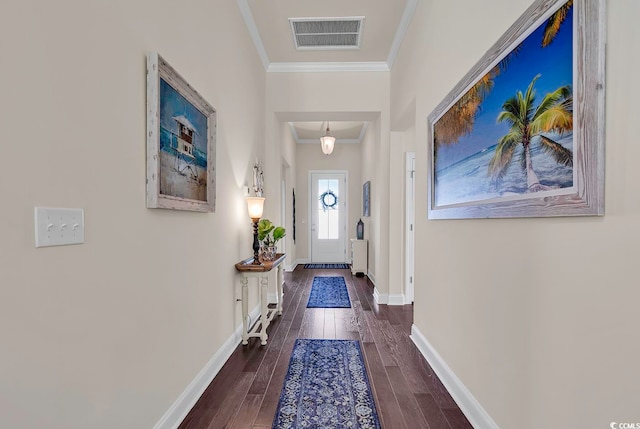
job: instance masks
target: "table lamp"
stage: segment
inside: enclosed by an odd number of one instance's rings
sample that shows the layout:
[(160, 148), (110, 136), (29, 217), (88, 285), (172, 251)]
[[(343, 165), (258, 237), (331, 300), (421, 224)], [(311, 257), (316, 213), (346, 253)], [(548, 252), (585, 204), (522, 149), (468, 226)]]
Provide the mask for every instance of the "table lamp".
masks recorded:
[(263, 213), (264, 197), (246, 197), (249, 217), (252, 219), (253, 225), (253, 236), (254, 234), (253, 243), (254, 258), (253, 263), (255, 265), (261, 265), (259, 258), (259, 247), (260, 249), (258, 238), (258, 223)]

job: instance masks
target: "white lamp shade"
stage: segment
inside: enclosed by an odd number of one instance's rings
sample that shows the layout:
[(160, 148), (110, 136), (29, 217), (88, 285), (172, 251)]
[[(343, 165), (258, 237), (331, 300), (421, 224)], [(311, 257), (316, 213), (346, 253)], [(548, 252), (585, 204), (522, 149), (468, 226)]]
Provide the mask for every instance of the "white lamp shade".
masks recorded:
[(327, 135), (320, 138), (322, 150), (325, 155), (330, 155), (334, 149), (335, 137), (328, 135)]
[(263, 197), (246, 197), (249, 217), (252, 219), (258, 219), (262, 217), (263, 213), (263, 209), (265, 198)]

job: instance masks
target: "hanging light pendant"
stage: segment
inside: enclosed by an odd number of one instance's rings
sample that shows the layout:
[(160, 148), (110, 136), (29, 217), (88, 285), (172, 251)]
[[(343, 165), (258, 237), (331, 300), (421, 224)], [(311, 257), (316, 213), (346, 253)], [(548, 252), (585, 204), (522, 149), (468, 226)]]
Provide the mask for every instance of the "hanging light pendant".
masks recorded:
[(330, 134), (329, 123), (327, 122), (326, 134), (322, 137), (320, 138), (322, 151), (325, 155), (329, 155), (333, 152), (335, 140), (335, 137), (331, 136)]

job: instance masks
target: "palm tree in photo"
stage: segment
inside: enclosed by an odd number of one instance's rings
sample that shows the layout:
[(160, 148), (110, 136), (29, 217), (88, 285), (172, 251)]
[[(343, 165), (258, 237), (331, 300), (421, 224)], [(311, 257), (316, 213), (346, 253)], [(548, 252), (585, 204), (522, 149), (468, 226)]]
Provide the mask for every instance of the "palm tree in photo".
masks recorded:
[(535, 105), (536, 96), (534, 86), (540, 75), (537, 75), (530, 83), (525, 93), (518, 91), (515, 96), (507, 100), (503, 105), (497, 119), (498, 123), (505, 122), (511, 125), (509, 132), (500, 139), (496, 147), (495, 152), (489, 164), (489, 173), (494, 176), (500, 178), (505, 175), (518, 145), (523, 146), (520, 162), (521, 168), (526, 172), (528, 192), (534, 192), (550, 188), (541, 184), (532, 166), (531, 153), (531, 144), (535, 137), (545, 152), (554, 158), (557, 163), (572, 167), (573, 153), (543, 133), (549, 133), (562, 134), (573, 130), (573, 116), (572, 91), (569, 85), (563, 86), (545, 95), (539, 104)]
[(561, 26), (564, 22), (568, 13), (571, 8), (573, 4), (573, 0), (569, 0), (554, 13), (547, 21), (544, 31), (543, 39), (541, 45), (543, 47), (550, 45), (553, 40), (558, 33)]
[(461, 97), (434, 125), (434, 135), (436, 148), (441, 144), (450, 144), (457, 143), (459, 139), (463, 136), (471, 133), (475, 123), (475, 119), (483, 100), (493, 87), (494, 76), (494, 72), (486, 74)]
[(434, 125), (434, 140), (436, 152), (440, 145), (448, 145), (458, 143), (459, 139), (464, 136), (472, 133), (475, 123), (476, 117), (481, 110), (482, 103), (489, 94), (493, 88), (495, 79), (503, 72), (507, 70), (509, 65), (517, 56), (523, 46), (519, 44), (504, 58), (487, 73), (481, 77), (467, 92), (442, 115)]

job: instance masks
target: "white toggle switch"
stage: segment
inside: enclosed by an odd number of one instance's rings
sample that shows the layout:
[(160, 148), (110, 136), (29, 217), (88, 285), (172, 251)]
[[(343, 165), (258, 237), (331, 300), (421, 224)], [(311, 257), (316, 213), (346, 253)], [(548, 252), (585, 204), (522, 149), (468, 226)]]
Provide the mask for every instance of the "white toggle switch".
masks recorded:
[(36, 247), (41, 247), (78, 244), (84, 243), (84, 214), (83, 209), (53, 208), (39, 207), (35, 207), (35, 241)]

